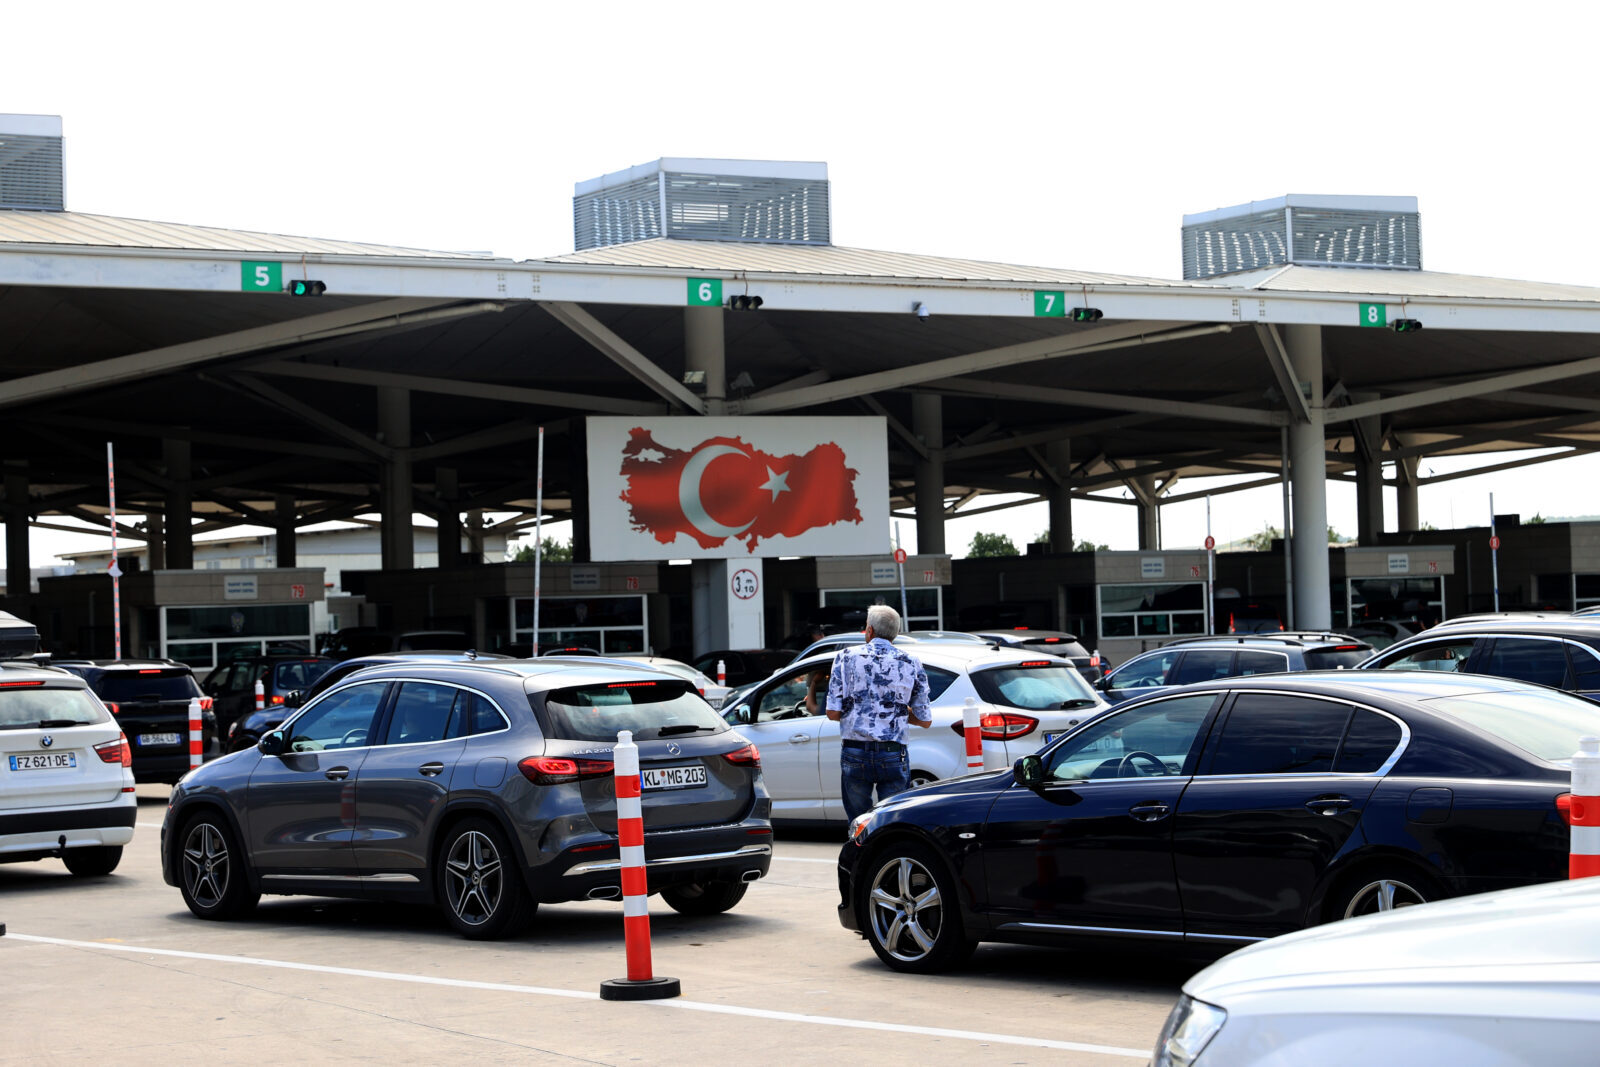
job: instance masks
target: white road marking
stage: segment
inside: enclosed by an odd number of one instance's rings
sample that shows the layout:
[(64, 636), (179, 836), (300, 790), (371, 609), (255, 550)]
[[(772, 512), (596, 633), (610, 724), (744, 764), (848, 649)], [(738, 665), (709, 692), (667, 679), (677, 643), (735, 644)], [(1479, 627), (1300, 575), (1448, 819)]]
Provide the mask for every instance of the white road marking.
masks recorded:
[[(88, 942), (8, 932), (0, 941), (20, 941), (65, 947), (208, 961), (448, 987), (600, 1001), (598, 992), (486, 982), (292, 962), (261, 958), (153, 948), (135, 945)], [(1111, 1046), (1010, 1035), (843, 1018), (673, 999), (634, 1002), (662, 1007), (798, 1023), (889, 1032), (1108, 1055), (1148, 1060), (1150, 1051)]]
[(152, 829), (161, 829), (162, 823), (136, 822), (136, 827), (140, 827)]

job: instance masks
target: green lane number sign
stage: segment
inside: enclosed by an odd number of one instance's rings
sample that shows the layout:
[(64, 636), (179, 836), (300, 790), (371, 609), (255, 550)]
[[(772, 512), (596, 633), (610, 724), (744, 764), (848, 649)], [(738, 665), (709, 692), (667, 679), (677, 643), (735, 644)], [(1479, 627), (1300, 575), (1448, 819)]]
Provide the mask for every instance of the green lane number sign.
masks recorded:
[(1386, 305), (1381, 303), (1358, 303), (1360, 325), (1364, 327), (1383, 327), (1387, 326), (1386, 317)]
[(282, 264), (278, 262), (242, 261), (241, 266), (241, 290), (248, 292), (279, 292), (283, 291), (282, 278)]
[(1062, 291), (1034, 291), (1034, 316), (1039, 317), (1065, 317), (1067, 313), (1066, 302)]
[(689, 278), (687, 282), (687, 306), (720, 306), (723, 300), (721, 279)]

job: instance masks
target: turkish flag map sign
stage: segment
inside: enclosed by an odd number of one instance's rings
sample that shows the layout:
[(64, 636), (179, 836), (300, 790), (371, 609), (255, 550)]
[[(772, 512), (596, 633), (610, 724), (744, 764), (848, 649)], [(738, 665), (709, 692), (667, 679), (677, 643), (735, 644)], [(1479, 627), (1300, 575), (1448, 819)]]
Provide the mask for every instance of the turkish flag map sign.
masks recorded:
[(872, 554), (888, 548), (888, 482), (886, 426), (883, 418), (710, 417), (646, 418), (594, 417), (587, 419), (591, 554), (596, 561)]

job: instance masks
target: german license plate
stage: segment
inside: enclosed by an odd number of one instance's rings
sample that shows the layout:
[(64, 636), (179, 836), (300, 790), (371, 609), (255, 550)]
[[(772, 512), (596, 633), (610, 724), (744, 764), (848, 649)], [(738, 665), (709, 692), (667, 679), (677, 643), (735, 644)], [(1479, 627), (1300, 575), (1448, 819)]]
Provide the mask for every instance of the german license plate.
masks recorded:
[(37, 754), (10, 755), (9, 766), (12, 771), (47, 769), (74, 768), (76, 764), (75, 753), (43, 753)]
[(139, 734), (136, 739), (141, 747), (176, 745), (180, 740), (180, 734), (172, 732), (165, 733), (151, 733)]
[(686, 766), (641, 768), (641, 784), (643, 790), (664, 790), (690, 788), (707, 785), (707, 772), (705, 767), (699, 764)]

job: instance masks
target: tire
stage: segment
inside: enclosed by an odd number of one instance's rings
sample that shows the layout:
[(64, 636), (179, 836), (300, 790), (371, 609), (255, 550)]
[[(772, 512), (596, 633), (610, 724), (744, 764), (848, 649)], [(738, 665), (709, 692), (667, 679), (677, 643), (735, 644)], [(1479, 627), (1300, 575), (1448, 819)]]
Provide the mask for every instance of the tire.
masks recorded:
[(108, 875), (119, 865), (123, 850), (123, 846), (92, 846), (67, 849), (62, 852), (62, 859), (70, 874), (79, 877), (96, 877)]
[(1418, 872), (1392, 867), (1387, 869), (1374, 868), (1356, 873), (1343, 879), (1330, 896), (1325, 915), (1328, 922), (1365, 915), (1385, 913), (1400, 908), (1442, 899), (1444, 894), (1432, 879)]
[(245, 858), (225, 818), (217, 812), (203, 812), (187, 820), (179, 840), (179, 884), (185, 903), (196, 917), (211, 920), (226, 920), (240, 917), (253, 910), (260, 896), (250, 888), (245, 867)]
[(440, 847), (437, 892), (448, 923), (460, 934), (469, 940), (490, 940), (513, 935), (529, 922), (537, 906), (529, 897), (514, 854), (499, 827), (485, 819), (473, 818), (452, 826)]
[(917, 788), (938, 781), (938, 777), (930, 772), (922, 770), (914, 770), (910, 773), (909, 780), (909, 788)]
[(937, 973), (965, 961), (977, 944), (965, 937), (954, 880), (940, 857), (930, 848), (914, 841), (891, 843), (859, 868), (868, 875), (859, 885), (857, 912), (867, 939), (880, 960), (891, 969), (908, 973)]
[(731, 909), (741, 901), (748, 888), (748, 883), (736, 881), (711, 881), (702, 883), (693, 883), (666, 888), (661, 891), (662, 900), (679, 913), (694, 916), (706, 916), (723, 913)]

